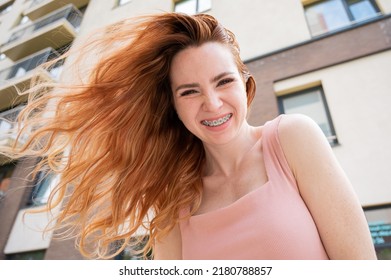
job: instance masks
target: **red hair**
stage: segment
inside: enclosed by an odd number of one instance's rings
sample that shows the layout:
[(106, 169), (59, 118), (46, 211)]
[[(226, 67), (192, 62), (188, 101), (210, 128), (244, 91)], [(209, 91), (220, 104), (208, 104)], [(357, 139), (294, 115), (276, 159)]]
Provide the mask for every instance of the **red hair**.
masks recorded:
[[(195, 212), (200, 202), (202, 191), (201, 173), (205, 157), (202, 142), (190, 133), (177, 117), (173, 104), (169, 73), (171, 61), (180, 50), (212, 41), (222, 43), (231, 49), (240, 72), (246, 82), (249, 106), (255, 94), (255, 82), (240, 58), (238, 44), (233, 34), (222, 26), (211, 16), (202, 14), (193, 16), (174, 13), (164, 13), (125, 21), (109, 26), (101, 37), (79, 49), (80, 55), (71, 65), (82, 65), (81, 60), (98, 59), (92, 53), (101, 57), (82, 83), (51, 84), (39, 83), (31, 90), (40, 94), (31, 99), (19, 117), (20, 129), (19, 135), (29, 131), (28, 141), (20, 148), (14, 147), (13, 157), (38, 156), (43, 158), (38, 168), (48, 166), (52, 171), (61, 175), (61, 180), (49, 202), (51, 208), (63, 203), (61, 211), (57, 218), (57, 228), (72, 237), (76, 237), (81, 252), (89, 258), (109, 258), (116, 254), (128, 244), (139, 228), (145, 228), (149, 234), (149, 241), (143, 250), (146, 252), (153, 247), (153, 242), (168, 233), (178, 221), (180, 210), (192, 205)], [(123, 247), (112, 250), (113, 241), (124, 240)]]

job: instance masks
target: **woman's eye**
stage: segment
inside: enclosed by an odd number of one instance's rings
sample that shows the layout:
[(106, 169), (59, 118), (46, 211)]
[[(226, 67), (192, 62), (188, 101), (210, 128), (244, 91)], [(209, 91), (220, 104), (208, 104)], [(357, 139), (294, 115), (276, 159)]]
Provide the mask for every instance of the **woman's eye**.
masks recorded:
[(187, 90), (183, 92), (179, 95), (182, 96), (186, 96), (191, 94), (196, 93), (196, 90)]
[(218, 82), (217, 86), (221, 86), (229, 83), (235, 80), (232, 78), (226, 78), (224, 79), (223, 79)]

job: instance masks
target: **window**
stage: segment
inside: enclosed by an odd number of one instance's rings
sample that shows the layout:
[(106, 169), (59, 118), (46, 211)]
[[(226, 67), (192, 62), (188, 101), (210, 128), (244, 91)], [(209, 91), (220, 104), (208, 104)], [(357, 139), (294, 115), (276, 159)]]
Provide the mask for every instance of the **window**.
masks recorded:
[[(145, 246), (148, 241), (149, 236), (140, 236), (133, 238), (132, 238), (131, 242), (135, 242), (138, 237), (140, 240), (138, 240), (142, 242), (136, 245), (129, 245), (119, 254), (113, 259), (117, 260), (137, 260), (152, 259), (152, 252), (148, 252), (145, 259), (143, 255), (140, 251)], [(113, 247), (119, 247), (124, 243), (119, 241), (112, 244)]]
[[(24, 105), (21, 105), (16, 107), (0, 113), (0, 145), (9, 146), (13, 145), (13, 144), (16, 139), (16, 135), (13, 130), (15, 127), (15, 122), (21, 110), (23, 109)], [(19, 139), (20, 143), (22, 143), (26, 140), (26, 136), (25, 135), (21, 135)]]
[(211, 9), (211, 0), (186, 0), (184, 1), (177, 1), (175, 4), (174, 10), (175, 12), (179, 12), (189, 14), (191, 15), (204, 12)]
[(32, 191), (31, 195), (30, 200), (27, 204), (31, 206), (36, 206), (46, 204), (49, 198), (50, 194), (53, 189), (54, 185), (57, 183), (56, 176), (52, 174), (48, 174), (44, 172), (40, 172), (37, 176), (35, 185)]
[(364, 209), (365, 215), (369, 224), (369, 227), (376, 252), (377, 256), (379, 260), (391, 260), (391, 204), (389, 205), (373, 207)]
[(12, 2), (4, 5), (0, 7), (0, 15), (6, 14), (7, 13), (12, 10), (13, 3), (15, 1), (12, 1)]
[(351, 24), (373, 18), (381, 14), (374, 0), (326, 0), (324, 1), (318, 1), (311, 5), (305, 6), (305, 14), (312, 35), (315, 36), (339, 29), (351, 25)]
[(281, 96), (278, 97), (278, 102), (280, 113), (290, 114), (293, 113), (298, 113), (306, 115), (314, 120), (320, 127), (324, 133), (328, 140), (331, 145), (333, 146), (338, 144), (337, 138), (335, 132), (322, 88), (319, 86), (317, 87), (298, 92)]
[(118, 6), (121, 6), (126, 4), (132, 2), (132, 0), (118, 0)]
[(10, 254), (6, 255), (6, 260), (43, 260), (45, 255), (46, 250), (38, 250), (36, 251), (23, 252), (12, 254)]
[(11, 182), (11, 178), (15, 168), (15, 164), (11, 164), (13, 163), (5, 165), (0, 166), (0, 202), (1, 204), (1, 200), (5, 198), (6, 194), (9, 189), (10, 184)]

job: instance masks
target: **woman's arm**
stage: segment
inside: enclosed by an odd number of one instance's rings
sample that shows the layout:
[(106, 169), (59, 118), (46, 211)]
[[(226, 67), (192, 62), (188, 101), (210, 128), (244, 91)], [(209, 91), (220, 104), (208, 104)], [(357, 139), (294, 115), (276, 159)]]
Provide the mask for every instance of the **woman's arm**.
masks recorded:
[(280, 142), (288, 162), (297, 181), (300, 193), (314, 219), (327, 253), (331, 259), (377, 259), (371, 238), (368, 225), (359, 201), (350, 182), (339, 164), (329, 144), (319, 126), (309, 118), (302, 115), (289, 115), (283, 117), (280, 122), (279, 131)]
[(155, 242), (154, 251), (154, 259), (157, 260), (178, 260), (182, 259), (181, 233), (180, 232), (179, 226), (178, 224), (168, 233), (169, 234), (162, 239), (163, 240), (157, 241)]

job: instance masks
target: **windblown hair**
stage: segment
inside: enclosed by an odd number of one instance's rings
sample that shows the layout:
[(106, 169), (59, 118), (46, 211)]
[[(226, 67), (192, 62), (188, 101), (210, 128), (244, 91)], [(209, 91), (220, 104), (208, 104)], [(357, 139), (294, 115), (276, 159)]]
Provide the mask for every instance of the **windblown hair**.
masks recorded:
[[(119, 253), (127, 244), (131, 243), (138, 230), (144, 228), (149, 233), (149, 240), (143, 250), (144, 254), (153, 248), (154, 241), (164, 237), (180, 219), (180, 211), (191, 206), (192, 214), (200, 204), (202, 192), (201, 174), (205, 158), (202, 142), (187, 130), (177, 116), (174, 106), (169, 74), (172, 59), (180, 51), (191, 46), (198, 46), (206, 42), (219, 42), (229, 47), (246, 84), (249, 106), (255, 94), (255, 81), (240, 58), (238, 44), (233, 34), (225, 28), (212, 16), (201, 14), (193, 16), (175, 13), (162, 13), (123, 21), (106, 28), (104, 33), (77, 50), (77, 58), (68, 53), (69, 64), (80, 67), (82, 60), (89, 56), (88, 63), (95, 62), (88, 75), (80, 74), (80, 82), (75, 80), (53, 84), (40, 81), (31, 90), (29, 103), (19, 116), (19, 137), (28, 137), (22, 146), (14, 146), (11, 157), (17, 158), (29, 156), (42, 158), (36, 169), (45, 169), (60, 176), (60, 182), (51, 196), (48, 204), (51, 209), (61, 205), (61, 210), (56, 218), (56, 231), (67, 237), (77, 238), (77, 244), (82, 254), (90, 258), (110, 258)], [(112, 245), (117, 240), (123, 244), (113, 249)]]

